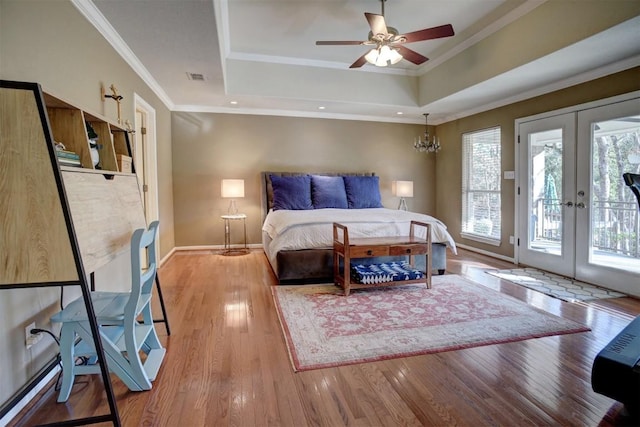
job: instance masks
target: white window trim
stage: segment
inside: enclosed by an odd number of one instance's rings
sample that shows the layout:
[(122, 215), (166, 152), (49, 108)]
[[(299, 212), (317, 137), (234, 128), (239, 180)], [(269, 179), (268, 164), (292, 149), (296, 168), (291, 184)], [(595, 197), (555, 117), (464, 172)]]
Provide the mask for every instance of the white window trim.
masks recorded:
[[(460, 236), (465, 239), (471, 240), (498, 247), (501, 246), (501, 237), (495, 238), (477, 234), (467, 231), (461, 231)], [(464, 145), (466, 135), (484, 132), (493, 130), (497, 130), (500, 135), (502, 127), (498, 126), (466, 132), (462, 134), (463, 151), (465, 150)], [(500, 185), (500, 190), (483, 190), (484, 193), (494, 193), (500, 195), (501, 202), (502, 204), (502, 185)], [(465, 161), (465, 154), (463, 153), (462, 159), (463, 165), (463, 171), (466, 166)], [(501, 217), (499, 235), (502, 236), (502, 219)], [(500, 180), (502, 177), (502, 170), (500, 170)], [(463, 188), (465, 184), (463, 175)], [(465, 213), (461, 212), (463, 218)]]
[(466, 239), (471, 240), (490, 245), (495, 246), (497, 247), (501, 245), (501, 239), (494, 239), (466, 232), (461, 232), (460, 235), (461, 237)]

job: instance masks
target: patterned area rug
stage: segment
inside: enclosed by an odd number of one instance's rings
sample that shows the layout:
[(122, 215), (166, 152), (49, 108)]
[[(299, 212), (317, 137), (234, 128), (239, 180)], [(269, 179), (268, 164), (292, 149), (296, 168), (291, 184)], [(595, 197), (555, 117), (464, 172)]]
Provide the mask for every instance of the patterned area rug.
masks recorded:
[(586, 301), (599, 299), (625, 297), (627, 295), (578, 281), (551, 273), (532, 268), (524, 268), (522, 269), (486, 270), (487, 273), (503, 279), (559, 299), (569, 302)]
[(552, 335), (589, 331), (584, 326), (537, 309), (513, 298), (482, 286), (456, 275), (434, 276), (432, 290), (422, 285), (410, 285), (401, 287), (359, 290), (346, 297), (333, 285), (274, 286), (272, 290), (275, 303), (294, 370), (299, 371), (461, 349), (470, 347), (516, 341)]

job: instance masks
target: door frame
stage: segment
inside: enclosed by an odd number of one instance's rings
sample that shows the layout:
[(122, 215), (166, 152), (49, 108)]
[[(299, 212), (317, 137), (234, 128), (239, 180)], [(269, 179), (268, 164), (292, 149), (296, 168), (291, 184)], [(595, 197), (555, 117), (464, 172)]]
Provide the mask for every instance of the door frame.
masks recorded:
[(527, 237), (519, 235), (521, 225), (519, 208), (520, 202), (518, 191), (519, 185), (518, 177), (521, 166), (519, 163), (520, 155), (520, 145), (518, 141), (519, 133), (519, 124), (527, 122), (547, 118), (568, 113), (577, 113), (580, 111), (599, 107), (610, 104), (627, 101), (636, 98), (640, 97), (640, 90), (624, 94), (576, 105), (521, 118), (516, 119), (514, 123), (514, 142), (515, 146), (514, 153), (515, 176), (514, 185), (514, 243), (514, 263), (518, 266), (520, 256), (519, 243), (520, 239)]
[[(143, 158), (136, 153), (134, 160), (137, 164), (141, 161), (144, 163), (142, 169), (136, 166), (136, 170), (141, 170), (145, 174), (146, 182), (148, 186), (147, 197), (148, 202), (145, 207), (145, 215), (148, 223), (155, 220), (159, 220), (158, 184), (157, 179), (158, 174), (157, 169), (156, 113), (155, 109), (140, 96), (134, 92), (134, 111), (141, 111), (146, 117), (146, 148), (143, 152)], [(139, 129), (140, 125), (137, 121), (137, 114), (134, 113), (135, 129)], [(157, 243), (159, 246), (159, 235)]]

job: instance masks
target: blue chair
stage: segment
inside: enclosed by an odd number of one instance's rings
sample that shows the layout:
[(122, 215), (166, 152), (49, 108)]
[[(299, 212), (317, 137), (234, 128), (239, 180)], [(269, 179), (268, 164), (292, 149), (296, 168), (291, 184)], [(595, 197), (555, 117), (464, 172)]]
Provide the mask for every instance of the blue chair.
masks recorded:
[[(92, 292), (91, 297), (109, 370), (114, 373), (133, 391), (150, 390), (166, 352), (159, 340), (155, 330), (151, 309), (151, 296), (157, 269), (156, 262), (155, 244), (159, 222), (155, 221), (149, 225), (148, 230), (139, 229), (134, 232), (131, 239), (131, 256), (132, 280), (130, 292)], [(62, 323), (60, 343), (60, 349), (62, 364), (62, 383), (57, 402), (64, 402), (68, 400), (76, 375), (91, 374), (100, 374), (100, 370), (85, 307), (82, 298), (78, 298), (52, 317), (53, 322)], [(142, 265), (141, 255), (146, 252), (149, 265)], [(74, 363), (80, 357), (89, 362), (83, 364)], [(140, 357), (140, 351), (147, 355), (143, 362)]]

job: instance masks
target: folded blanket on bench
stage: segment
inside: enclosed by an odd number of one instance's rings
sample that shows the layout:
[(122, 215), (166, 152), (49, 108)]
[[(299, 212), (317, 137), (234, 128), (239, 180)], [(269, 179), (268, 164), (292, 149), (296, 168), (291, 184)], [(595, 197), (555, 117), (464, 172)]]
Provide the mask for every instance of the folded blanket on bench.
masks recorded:
[(412, 280), (420, 279), (424, 277), (424, 272), (414, 268), (406, 261), (394, 262), (365, 265), (360, 264), (352, 265), (351, 270), (351, 275), (352, 281), (362, 284), (377, 284), (395, 281)]

